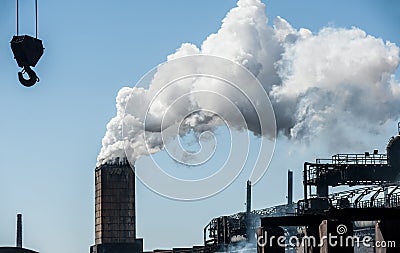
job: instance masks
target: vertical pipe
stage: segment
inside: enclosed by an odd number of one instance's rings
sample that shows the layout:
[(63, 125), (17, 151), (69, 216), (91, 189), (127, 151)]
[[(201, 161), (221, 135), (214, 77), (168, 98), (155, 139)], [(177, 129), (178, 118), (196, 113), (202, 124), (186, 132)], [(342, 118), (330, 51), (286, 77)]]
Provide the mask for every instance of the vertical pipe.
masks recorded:
[(322, 183), (318, 183), (317, 186), (317, 196), (320, 197), (324, 198), (328, 197), (329, 191), (329, 189), (327, 183), (323, 182)]
[(293, 171), (289, 170), (288, 171), (288, 200), (287, 204), (290, 205), (293, 203)]
[(388, 197), (389, 195), (388, 187), (383, 186), (384, 190), (384, 199), (385, 207), (389, 207), (390, 205), (390, 201)]
[(226, 244), (227, 244), (231, 241), (227, 239), (230, 237), (227, 235), (229, 235), (228, 232), (229, 234), (228, 228), (227, 217), (225, 216), (223, 216), (223, 243)]
[(304, 163), (303, 174), (303, 179), (304, 195), (304, 201), (307, 202), (307, 194), (308, 196), (307, 191), (307, 167), (308, 163), (306, 163), (308, 162)]
[(19, 0), (17, 0), (16, 3), (16, 17), (17, 21), (16, 19), (17, 23), (16, 21), (17, 25), (16, 23), (17, 27), (17, 37), (19, 34)]
[(203, 243), (205, 247), (207, 243), (206, 242), (207, 228), (206, 226), (203, 231)]
[(16, 247), (18, 248), (22, 248), (22, 214), (17, 214), (17, 230)]
[(247, 182), (247, 190), (246, 205), (246, 213), (249, 214), (250, 214), (251, 210), (251, 182), (249, 179)]

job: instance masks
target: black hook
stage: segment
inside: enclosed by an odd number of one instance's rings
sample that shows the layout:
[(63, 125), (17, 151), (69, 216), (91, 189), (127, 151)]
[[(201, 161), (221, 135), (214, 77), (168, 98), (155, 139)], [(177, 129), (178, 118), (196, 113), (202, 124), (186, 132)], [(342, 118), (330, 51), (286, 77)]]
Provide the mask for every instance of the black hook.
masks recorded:
[(400, 122), (398, 122), (398, 132), (400, 136)]
[[(27, 87), (31, 87), (32, 86), (37, 82), (39, 81), (39, 79), (36, 74), (30, 67), (31, 66), (24, 66), (22, 71), (20, 72), (18, 72), (18, 77), (21, 84)], [(25, 79), (23, 75), (24, 72), (28, 73), (29, 79)]]

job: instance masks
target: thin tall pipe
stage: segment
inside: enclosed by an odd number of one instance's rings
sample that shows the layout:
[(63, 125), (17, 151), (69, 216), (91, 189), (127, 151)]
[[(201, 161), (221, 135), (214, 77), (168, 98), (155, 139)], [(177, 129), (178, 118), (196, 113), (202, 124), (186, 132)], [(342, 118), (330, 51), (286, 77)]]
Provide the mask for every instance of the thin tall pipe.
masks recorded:
[(16, 19), (17, 23), (16, 21), (17, 29), (17, 37), (19, 33), (19, 0), (17, 0), (16, 3), (16, 15), (17, 19), (16, 17), (17, 21)]
[(287, 204), (290, 205), (293, 203), (293, 172), (290, 170), (288, 170), (288, 200)]
[(246, 205), (246, 212), (248, 216), (251, 212), (251, 181), (249, 180), (248, 179), (247, 184)]
[(22, 214), (17, 214), (17, 230), (16, 247), (18, 248), (22, 248)]

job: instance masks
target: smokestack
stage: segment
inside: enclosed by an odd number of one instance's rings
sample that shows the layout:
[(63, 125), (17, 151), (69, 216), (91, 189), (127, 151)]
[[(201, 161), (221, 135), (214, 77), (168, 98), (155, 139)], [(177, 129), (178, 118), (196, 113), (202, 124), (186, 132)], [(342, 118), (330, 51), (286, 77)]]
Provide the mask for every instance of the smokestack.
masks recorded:
[(287, 204), (290, 205), (293, 203), (293, 171), (289, 170), (288, 171), (288, 197)]
[(95, 235), (96, 244), (105, 243), (127, 243), (134, 242), (136, 238), (135, 209), (135, 180), (133, 170), (126, 159), (117, 160), (107, 163), (97, 168), (95, 173), (96, 193), (96, 203), (95, 207), (96, 211), (96, 237)]
[(249, 179), (247, 182), (247, 192), (246, 207), (246, 213), (249, 214), (250, 214), (251, 210), (251, 182)]
[(22, 214), (17, 214), (17, 229), (16, 246), (18, 248), (22, 248)]
[(95, 253), (105, 252), (110, 253), (143, 253), (143, 240), (136, 238), (135, 192), (135, 181), (134, 168), (132, 168), (126, 158), (121, 159), (117, 158), (102, 165), (96, 168), (95, 175), (95, 245), (91, 247), (90, 252)]

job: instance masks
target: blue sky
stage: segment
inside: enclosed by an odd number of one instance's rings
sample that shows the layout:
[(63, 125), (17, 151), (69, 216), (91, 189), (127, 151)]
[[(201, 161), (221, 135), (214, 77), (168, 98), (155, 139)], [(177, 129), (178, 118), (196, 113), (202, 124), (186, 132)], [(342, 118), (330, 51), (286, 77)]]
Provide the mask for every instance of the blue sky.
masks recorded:
[[(39, 0), (39, 37), (44, 41), (45, 53), (35, 69), (41, 80), (34, 88), (24, 88), (17, 81), (18, 68), (11, 53), (9, 42), (15, 33), (15, 0), (0, 0), (0, 161), (0, 245), (15, 245), (15, 221), (17, 212), (22, 212), (24, 221), (24, 246), (42, 252), (87, 252), (94, 241), (94, 168), (107, 122), (115, 115), (115, 96), (122, 86), (132, 86), (150, 69), (162, 62), (184, 42), (190, 42), (198, 45), (210, 34), (217, 31), (224, 16), (237, 2), (232, 0), (218, 1), (207, 0), (201, 1), (115, 1)], [(202, 201), (182, 202), (163, 198), (137, 183), (137, 235), (144, 238), (145, 249), (163, 248), (201, 244), (203, 227), (214, 217), (244, 210), (246, 171), (233, 184), (220, 194)], [(264, 1), (270, 22), (277, 16), (283, 17), (295, 28), (305, 27), (316, 33), (324, 26), (347, 27), (357, 26), (370, 34), (400, 45), (399, 27), (400, 17), (398, 1), (297, 1)], [(292, 144), (286, 140), (277, 143), (277, 149), (270, 169), (254, 190), (254, 208), (261, 208), (285, 202), (286, 188), (285, 178), (288, 167), (295, 163), (296, 199), (301, 197), (301, 170), (303, 159), (312, 159), (319, 154), (315, 148), (304, 146), (292, 160), (290, 165), (285, 163), (286, 149)], [(34, 1), (20, 1), (20, 33), (34, 34)], [(376, 147), (383, 150), (389, 135), (383, 135), (384, 139), (371, 135), (371, 149)], [(394, 127), (387, 124), (387, 134), (394, 134)], [(324, 150), (323, 141), (318, 148)]]

